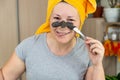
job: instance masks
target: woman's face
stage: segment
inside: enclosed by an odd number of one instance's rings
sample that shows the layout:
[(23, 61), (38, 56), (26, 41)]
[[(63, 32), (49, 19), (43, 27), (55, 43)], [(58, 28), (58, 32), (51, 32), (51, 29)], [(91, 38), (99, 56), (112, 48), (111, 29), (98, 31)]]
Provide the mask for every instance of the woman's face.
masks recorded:
[(66, 27), (62, 28), (61, 26), (57, 27), (53, 27), (52, 24), (54, 22), (59, 21), (59, 22), (63, 21), (68, 22), (72, 22), (74, 26), (79, 27), (80, 25), (80, 20), (79, 15), (76, 9), (72, 6), (66, 3), (62, 2), (58, 4), (57, 4), (53, 10), (53, 11), (50, 18), (50, 22), (51, 32), (55, 39), (60, 42), (62, 43), (66, 43), (72, 40), (75, 36), (75, 32), (74, 31), (69, 29), (69, 28)]

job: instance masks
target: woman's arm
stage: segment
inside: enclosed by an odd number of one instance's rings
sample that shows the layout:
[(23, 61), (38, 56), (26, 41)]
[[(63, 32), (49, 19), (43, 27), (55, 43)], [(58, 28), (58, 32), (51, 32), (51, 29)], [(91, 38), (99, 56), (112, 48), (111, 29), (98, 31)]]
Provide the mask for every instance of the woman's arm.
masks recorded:
[(4, 76), (3, 75), (2, 69), (0, 69), (0, 80), (4, 80)]
[[(16, 52), (14, 52), (10, 59), (8, 61), (2, 68), (2, 72), (3, 74), (4, 80), (16, 80), (19, 76), (20, 78), (20, 76), (25, 70), (25, 65), (23, 61), (16, 55)], [(2, 74), (0, 74), (0, 78), (1, 78)], [(2, 79), (0, 79), (0, 80), (1, 80)]]
[(97, 66), (93, 66), (89, 67), (86, 75), (85, 80), (105, 80), (104, 70), (102, 64), (101, 64)]
[(86, 75), (86, 80), (105, 80), (105, 76), (102, 62), (104, 55), (104, 48), (101, 42), (92, 38), (87, 37), (86, 42), (87, 46), (89, 50), (89, 55), (92, 62), (92, 66), (89, 67)]

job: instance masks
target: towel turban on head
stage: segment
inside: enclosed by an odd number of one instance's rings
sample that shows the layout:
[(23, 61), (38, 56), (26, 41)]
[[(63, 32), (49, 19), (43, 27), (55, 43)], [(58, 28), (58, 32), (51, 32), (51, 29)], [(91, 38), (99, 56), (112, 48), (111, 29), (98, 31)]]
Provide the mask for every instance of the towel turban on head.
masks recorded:
[[(84, 22), (88, 15), (88, 14), (93, 13), (96, 9), (96, 0), (64, 0), (66, 2), (71, 5), (75, 8), (76, 8), (76, 9), (78, 12), (80, 17), (80, 21), (81, 23), (79, 29), (81, 29)], [(59, 2), (64, 1), (62, 0), (48, 0), (48, 6), (47, 11), (46, 22), (39, 27), (35, 34), (40, 34), (46, 32), (50, 32), (50, 21), (49, 23), (50, 16), (52, 12), (53, 8), (54, 10), (55, 4), (56, 6)]]

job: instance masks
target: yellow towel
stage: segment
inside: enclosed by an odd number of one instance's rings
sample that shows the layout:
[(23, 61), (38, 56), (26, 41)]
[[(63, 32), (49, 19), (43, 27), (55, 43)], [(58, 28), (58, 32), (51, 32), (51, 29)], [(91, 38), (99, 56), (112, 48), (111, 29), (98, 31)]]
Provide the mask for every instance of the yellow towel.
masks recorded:
[[(88, 14), (93, 13), (96, 9), (96, 0), (64, 0), (64, 1), (68, 3), (77, 9), (80, 16), (81, 21), (81, 25), (80, 25), (79, 29), (81, 29), (84, 22), (88, 15)], [(48, 6), (47, 11), (46, 22), (39, 27), (35, 34), (38, 34), (46, 32), (50, 32), (49, 19), (52, 11), (55, 5), (62, 1), (62, 0), (48, 0)]]

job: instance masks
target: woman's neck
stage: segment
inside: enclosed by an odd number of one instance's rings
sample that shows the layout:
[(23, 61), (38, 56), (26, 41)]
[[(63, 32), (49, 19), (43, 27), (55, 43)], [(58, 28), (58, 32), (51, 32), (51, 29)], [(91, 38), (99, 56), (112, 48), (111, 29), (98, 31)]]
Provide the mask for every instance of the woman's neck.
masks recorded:
[(66, 43), (61, 43), (54, 39), (51, 34), (48, 33), (47, 36), (47, 44), (49, 48), (51, 51), (52, 52), (56, 55), (61, 56), (68, 54), (73, 48), (75, 46), (76, 42), (76, 38), (75, 38), (70, 41)]

